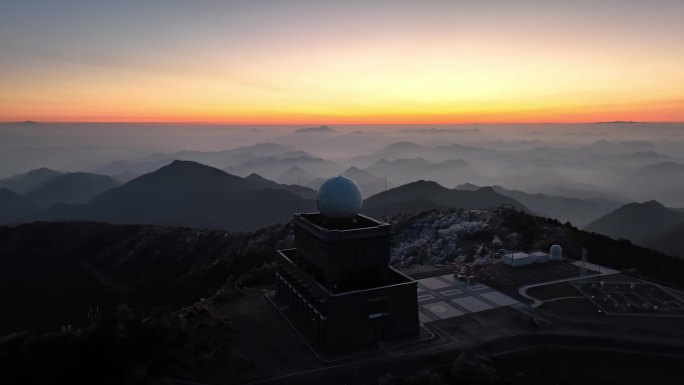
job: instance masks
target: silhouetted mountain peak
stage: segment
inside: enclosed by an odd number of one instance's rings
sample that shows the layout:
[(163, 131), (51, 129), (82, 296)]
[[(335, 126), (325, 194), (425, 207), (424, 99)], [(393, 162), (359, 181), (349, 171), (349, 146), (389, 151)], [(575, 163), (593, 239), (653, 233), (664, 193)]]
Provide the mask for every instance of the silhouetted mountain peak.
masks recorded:
[[(170, 190), (166, 193), (178, 194), (182, 191), (197, 191), (209, 188), (221, 191), (230, 191), (235, 192), (255, 187), (253, 183), (238, 176), (233, 175), (219, 169), (196, 162), (192, 161), (174, 160), (173, 162), (153, 172), (146, 174), (134, 179), (118, 188), (112, 190), (111, 192), (134, 190), (155, 191), (159, 193), (164, 190)], [(104, 195), (109, 194), (106, 191)]]
[(57, 175), (62, 174), (59, 172), (46, 167), (43, 167), (29, 171), (23, 175), (29, 176), (44, 175)]
[(245, 179), (253, 181), (267, 181), (269, 180), (256, 173), (252, 173), (245, 177)]
[(494, 189), (493, 187), (489, 186), (485, 186), (477, 189), (476, 191), (480, 193), (486, 193), (490, 194), (491, 193), (498, 194)]
[(326, 125), (320, 125), (322, 126), (314, 127), (309, 127), (296, 130), (295, 133), (331, 133), (336, 132), (335, 130), (330, 127)]
[(602, 217), (593, 222), (586, 227), (587, 230), (604, 234), (616, 238), (622, 238), (631, 240), (637, 242), (676, 224), (684, 222), (684, 214), (670, 209), (659, 202), (654, 200), (641, 203), (629, 203)]
[(434, 188), (444, 189), (445, 187), (442, 186), (438, 183), (434, 181), (426, 180), (421, 179), (421, 180), (406, 184), (402, 186), (398, 187), (398, 189), (401, 188)]
[(666, 213), (671, 211), (668, 208), (659, 202), (655, 200), (650, 200), (643, 202), (635, 202), (629, 203), (617, 209), (615, 212), (632, 212), (636, 213), (638, 212), (643, 213), (644, 211), (655, 212), (661, 212)]
[[(286, 180), (290, 178), (310, 179), (314, 178), (309, 172), (298, 165), (293, 165), (280, 175), (277, 179), (279, 180)], [(299, 181), (302, 182), (303, 180)]]
[(415, 143), (408, 141), (400, 141), (391, 144), (383, 148), (381, 151), (406, 151), (418, 149), (422, 149), (423, 147)]
[(25, 195), (28, 201), (39, 206), (48, 206), (60, 203), (68, 203), (72, 204), (83, 203), (108, 190), (118, 186), (119, 182), (108, 176), (90, 173), (79, 172), (61, 174), (47, 182), (38, 188)]
[(652, 208), (663, 209), (667, 210), (667, 209), (664, 205), (659, 202), (655, 200), (648, 200), (650, 201), (643, 202), (641, 205), (648, 208)]
[(41, 187), (52, 180), (57, 178), (64, 174), (47, 168), (39, 168), (21, 174), (17, 174), (5, 179), (0, 180), (0, 187), (5, 187), (19, 194), (25, 194)]
[(648, 172), (665, 173), (669, 172), (678, 173), (684, 172), (684, 164), (673, 162), (665, 161), (667, 162), (661, 162), (649, 165), (644, 167), (642, 171)]
[(179, 160), (174, 160), (169, 164), (147, 175), (162, 176), (172, 176), (181, 177), (185, 176), (194, 178), (204, 176), (223, 176), (228, 175), (239, 179), (239, 177), (229, 174), (219, 169), (193, 161)]
[(454, 189), (455, 190), (461, 190), (474, 191), (479, 189), (481, 187), (480, 186), (467, 182), (456, 186)]
[(57, 171), (44, 167), (39, 168), (31, 170), (27, 172), (19, 174), (14, 175), (5, 179), (8, 180), (13, 180), (30, 178), (45, 177), (52, 177), (61, 175), (61, 173)]
[(462, 208), (473, 209), (481, 209), (499, 207), (503, 205), (509, 205), (522, 210), (529, 211), (524, 205), (513, 199), (497, 193), (492, 188), (486, 188), (475, 191), (453, 190), (445, 187), (434, 181), (424, 180), (418, 180), (369, 197), (364, 203), (364, 211), (371, 215), (383, 215), (386, 197), (389, 212), (410, 211), (429, 209)]
[(13, 191), (3, 187), (0, 187), (0, 199), (9, 199), (20, 198), (21, 196)]

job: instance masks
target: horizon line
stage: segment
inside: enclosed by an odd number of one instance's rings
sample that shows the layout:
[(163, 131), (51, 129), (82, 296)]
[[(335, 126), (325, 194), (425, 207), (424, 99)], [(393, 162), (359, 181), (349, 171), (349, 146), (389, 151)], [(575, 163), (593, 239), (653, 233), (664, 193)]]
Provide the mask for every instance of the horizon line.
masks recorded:
[(504, 122), (441, 122), (437, 123), (433, 122), (381, 123), (346, 123), (342, 122), (336, 123), (332, 122), (326, 123), (249, 123), (222, 121), (154, 121), (104, 120), (100, 121), (76, 120), (0, 120), (0, 124), (167, 124), (182, 125), (186, 124), (209, 125), (250, 126), (330, 126), (334, 125), (341, 126), (391, 126), (414, 125), (433, 125), (437, 126), (452, 125), (519, 125), (542, 124), (682, 124), (684, 121), (641, 121), (625, 120), (603, 121), (544, 121), (524, 122), (520, 121)]

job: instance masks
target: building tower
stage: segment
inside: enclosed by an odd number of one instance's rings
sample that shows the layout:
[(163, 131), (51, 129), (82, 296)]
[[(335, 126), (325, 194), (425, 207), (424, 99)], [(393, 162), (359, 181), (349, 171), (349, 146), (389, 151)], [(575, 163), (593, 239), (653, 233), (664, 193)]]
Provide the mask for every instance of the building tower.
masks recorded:
[(295, 213), (294, 218), (295, 249), (278, 250), (278, 262), (276, 295), (279, 302), (287, 309), (284, 313), (303, 335), (311, 339), (318, 345), (330, 351), (346, 351), (369, 346), (381, 340), (393, 341), (417, 335), (419, 325), (416, 292), (416, 282), (390, 267), (390, 225), (359, 214), (362, 203), (361, 191), (356, 183), (348, 178), (340, 176), (328, 180), (320, 188), (317, 199), (318, 213)]

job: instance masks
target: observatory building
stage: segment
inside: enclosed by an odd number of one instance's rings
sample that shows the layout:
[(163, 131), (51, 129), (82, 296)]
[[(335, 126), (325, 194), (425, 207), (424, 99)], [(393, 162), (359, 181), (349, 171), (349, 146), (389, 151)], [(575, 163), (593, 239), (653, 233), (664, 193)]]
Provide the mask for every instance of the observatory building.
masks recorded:
[(560, 260), (563, 258), (562, 255), (562, 247), (559, 245), (555, 244), (551, 246), (549, 254), (551, 260)]
[(360, 214), (362, 199), (361, 191), (355, 182), (345, 177), (340, 176), (327, 180), (318, 191), (317, 203), (320, 213), (294, 213), (294, 228), (295, 248), (278, 251), (278, 261), (276, 299), (292, 324), (308, 339), (327, 351), (340, 352), (366, 347), (382, 340), (392, 341), (418, 335), (417, 283), (389, 266), (390, 254), (390, 225)]

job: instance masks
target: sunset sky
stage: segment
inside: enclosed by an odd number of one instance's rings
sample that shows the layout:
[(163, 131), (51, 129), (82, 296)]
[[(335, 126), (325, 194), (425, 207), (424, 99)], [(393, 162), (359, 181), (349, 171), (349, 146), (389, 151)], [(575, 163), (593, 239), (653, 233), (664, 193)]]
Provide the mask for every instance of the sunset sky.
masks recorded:
[(0, 4), (0, 121), (119, 121), (220, 122), (242, 124), (548, 122), (584, 122), (613, 120), (684, 121), (684, 0), (570, 0), (404, 1), (399, 0), (331, 1), (189, 1), (96, 1), (3, 0)]

